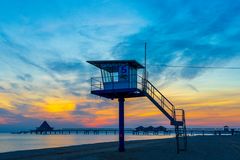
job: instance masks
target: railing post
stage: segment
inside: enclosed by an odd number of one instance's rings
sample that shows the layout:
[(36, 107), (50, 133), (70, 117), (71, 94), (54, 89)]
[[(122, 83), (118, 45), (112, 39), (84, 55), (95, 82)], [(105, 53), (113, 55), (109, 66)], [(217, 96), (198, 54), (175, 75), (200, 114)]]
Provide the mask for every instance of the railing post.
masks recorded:
[(186, 111), (182, 110), (182, 119), (185, 123), (185, 112)]
[(176, 110), (174, 110), (176, 109), (172, 110), (172, 115), (175, 121), (177, 121), (176, 114)]
[(177, 120), (176, 115), (176, 111), (174, 106), (172, 106), (173, 118), (174, 116), (175, 122)]
[(143, 82), (143, 90), (146, 91), (147, 91), (147, 82), (146, 78), (142, 78)]
[[(164, 98), (162, 98), (162, 105), (163, 109), (164, 107), (165, 102), (164, 104)], [(162, 97), (163, 97), (163, 96), (162, 95)]]
[(152, 98), (154, 94), (153, 91), (153, 86), (151, 84), (151, 90)]

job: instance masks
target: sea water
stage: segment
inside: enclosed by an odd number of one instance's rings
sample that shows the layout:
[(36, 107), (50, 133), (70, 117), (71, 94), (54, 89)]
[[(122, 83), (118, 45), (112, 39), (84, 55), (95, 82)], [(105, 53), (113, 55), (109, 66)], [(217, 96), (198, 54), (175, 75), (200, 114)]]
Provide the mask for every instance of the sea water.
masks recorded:
[[(0, 153), (7, 152), (23, 150), (39, 149), (46, 148), (60, 147), (67, 146), (76, 145), (87, 144), (91, 144), (105, 142), (109, 142), (118, 141), (118, 135), (110, 134), (89, 135), (79, 134), (57, 135), (54, 134), (50, 135), (46, 135), (24, 134), (6, 134), (0, 133)], [(173, 137), (175, 135), (139, 135), (125, 134), (125, 139), (126, 141), (133, 140), (138, 140), (157, 139), (161, 139)]]

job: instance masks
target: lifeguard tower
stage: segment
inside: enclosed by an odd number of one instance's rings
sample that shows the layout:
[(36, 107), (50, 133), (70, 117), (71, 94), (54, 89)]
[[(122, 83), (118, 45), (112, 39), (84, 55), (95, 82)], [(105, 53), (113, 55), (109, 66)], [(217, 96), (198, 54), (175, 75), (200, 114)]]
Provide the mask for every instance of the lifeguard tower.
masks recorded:
[(176, 137), (177, 143), (177, 153), (182, 150), (186, 150), (187, 139), (185, 119), (185, 114), (183, 109), (175, 109), (175, 106), (161, 93), (147, 80), (146, 76), (142, 77), (138, 75), (138, 70), (146, 68), (134, 60), (100, 60), (98, 61), (86, 61), (89, 63), (99, 68), (101, 72), (101, 77), (95, 78), (91, 78), (91, 93), (96, 95), (110, 99), (118, 99), (119, 103), (119, 151), (122, 152), (124, 151), (124, 104), (125, 98), (142, 97), (146, 97), (170, 120), (170, 124), (175, 126)]

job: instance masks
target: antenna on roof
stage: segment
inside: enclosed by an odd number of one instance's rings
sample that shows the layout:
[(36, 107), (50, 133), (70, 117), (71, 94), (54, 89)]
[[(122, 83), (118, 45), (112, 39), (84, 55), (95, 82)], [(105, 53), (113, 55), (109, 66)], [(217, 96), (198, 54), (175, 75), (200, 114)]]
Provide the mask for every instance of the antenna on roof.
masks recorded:
[(147, 79), (147, 65), (146, 61), (147, 55), (147, 43), (145, 41), (145, 63), (144, 61), (145, 65), (144, 63), (145, 71), (144, 75), (145, 73), (144, 77), (146, 81)]

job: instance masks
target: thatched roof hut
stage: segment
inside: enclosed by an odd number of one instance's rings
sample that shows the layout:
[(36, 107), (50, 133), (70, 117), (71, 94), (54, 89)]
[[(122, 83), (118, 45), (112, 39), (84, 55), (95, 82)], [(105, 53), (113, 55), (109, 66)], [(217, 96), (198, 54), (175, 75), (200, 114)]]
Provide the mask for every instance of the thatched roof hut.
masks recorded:
[(45, 120), (40, 126), (41, 127), (37, 127), (36, 130), (39, 131), (52, 131), (53, 130), (53, 126), (52, 128)]
[(162, 126), (156, 127), (151, 126), (147, 127), (140, 126), (136, 128), (135, 127), (135, 131), (139, 132), (140, 131), (148, 132), (155, 131), (155, 132), (162, 131), (167, 131), (167, 128), (166, 128)]
[(148, 131), (146, 132), (150, 131), (154, 131), (154, 127), (152, 126), (150, 126), (145, 128), (144, 127), (144, 131)]
[(168, 129), (162, 126), (158, 126), (160, 127), (156, 127), (155, 126), (154, 131), (162, 131), (166, 132), (167, 130)]
[(142, 126), (140, 126), (134, 129), (137, 131), (143, 131), (144, 129), (144, 127)]

